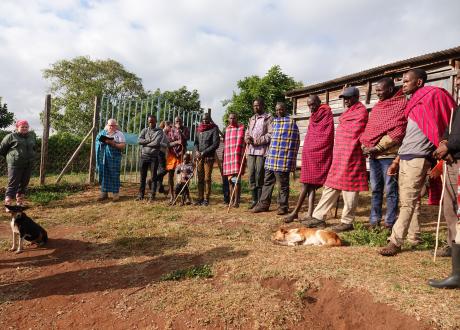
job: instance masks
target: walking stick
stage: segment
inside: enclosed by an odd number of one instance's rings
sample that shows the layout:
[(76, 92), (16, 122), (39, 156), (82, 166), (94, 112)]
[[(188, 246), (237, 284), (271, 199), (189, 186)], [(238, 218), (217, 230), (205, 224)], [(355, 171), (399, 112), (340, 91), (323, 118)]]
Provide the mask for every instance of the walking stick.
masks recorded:
[(172, 205), (176, 205), (175, 204), (179, 196), (181, 196), (182, 193), (185, 188), (188, 184), (192, 177), (194, 177), (198, 166), (197, 165), (196, 163), (195, 166), (196, 164), (195, 168), (192, 174), (187, 180), (177, 196), (176, 197), (173, 202)]
[[(442, 191), (440, 199), (438, 215), (437, 221), (436, 232), (436, 236), (435, 247), (434, 251), (433, 262), (436, 262), (436, 258), (439, 241), (439, 235), (440, 223), (442, 208), (444, 197), (446, 181), (447, 169), (447, 165), (445, 161), (444, 161), (443, 165), (442, 186)], [(452, 107), (451, 112), (449, 124), (449, 134), (451, 133), (451, 129), (454, 110)]]
[(236, 188), (237, 184), (238, 186), (239, 180), (242, 172), (245, 156), (246, 158), (247, 148), (248, 147), (246, 147), (242, 158), (240, 168), (237, 177), (236, 181), (235, 186), (232, 191), (232, 192), (229, 204), (227, 211), (227, 213), (229, 213), (232, 203), (234, 195)]

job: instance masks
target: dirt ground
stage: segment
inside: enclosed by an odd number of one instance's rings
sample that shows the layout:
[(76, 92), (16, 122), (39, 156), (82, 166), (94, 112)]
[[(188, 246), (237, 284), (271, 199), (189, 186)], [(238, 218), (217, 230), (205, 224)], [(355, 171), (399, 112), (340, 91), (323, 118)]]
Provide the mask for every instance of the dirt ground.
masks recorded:
[[(451, 329), (460, 327), (460, 290), (449, 291), (435, 290), (425, 284), (429, 277), (442, 277), (450, 272), (450, 259), (443, 258), (434, 263), (428, 251), (407, 251), (393, 258), (381, 258), (373, 247), (287, 247), (272, 245), (270, 234), (280, 226), (282, 220), (273, 212), (254, 215), (246, 210), (246, 204), (228, 214), (218, 195), (214, 196), (210, 207), (180, 206), (168, 207), (164, 197), (153, 203), (135, 202), (136, 186), (124, 186), (120, 202), (95, 203), (96, 188), (53, 202), (45, 207), (32, 207), (27, 213), (47, 229), (50, 239), (49, 244), (41, 249), (29, 246), (19, 256), (7, 250), (11, 242), (8, 216), (2, 213), (0, 220), (0, 328), (6, 329), (78, 327), (82, 328), (203, 329), (423, 329), (442, 328)], [(212, 278), (187, 278), (176, 281), (165, 281), (164, 276), (172, 272), (200, 265), (210, 265), (213, 274)], [(366, 222), (369, 198), (362, 197), (357, 221)]]

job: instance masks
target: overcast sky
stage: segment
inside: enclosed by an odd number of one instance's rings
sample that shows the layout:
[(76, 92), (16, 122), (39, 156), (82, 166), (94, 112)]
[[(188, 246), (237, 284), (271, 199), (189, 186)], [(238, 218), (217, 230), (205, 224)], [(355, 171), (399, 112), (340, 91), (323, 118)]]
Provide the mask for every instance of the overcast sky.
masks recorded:
[(199, 91), (203, 107), (213, 108), (213, 116), (220, 125), (224, 110), (220, 101), (230, 98), (238, 80), (249, 75), (264, 75), (271, 66), (279, 64), (284, 72), (307, 85), (341, 76), (395, 61), (460, 45), (460, 0), (352, 1), (293, 1), (233, 0), (229, 1), (189, 0), (178, 1), (130, 0), (97, 1), (93, 0), (0, 0), (0, 95), (17, 118), (27, 118), (34, 129), (41, 132), (39, 113), (42, 109), (49, 84), (42, 77), (42, 70), (58, 60), (84, 55), (96, 59), (114, 59), (141, 78), (146, 90), (171, 90), (186, 86)]

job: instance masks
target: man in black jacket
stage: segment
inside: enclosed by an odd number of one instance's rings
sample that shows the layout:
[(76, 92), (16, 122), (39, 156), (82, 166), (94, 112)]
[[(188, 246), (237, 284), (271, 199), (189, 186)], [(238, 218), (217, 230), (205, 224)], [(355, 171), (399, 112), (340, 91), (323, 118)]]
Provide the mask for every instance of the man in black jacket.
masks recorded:
[[(438, 159), (444, 159), (447, 165), (447, 170), (445, 176), (446, 181), (445, 185), (443, 205), (444, 216), (446, 220), (448, 232), (448, 246), (444, 249), (438, 252), (437, 256), (452, 257), (452, 275), (444, 280), (430, 280), (429, 285), (438, 288), (460, 288), (460, 224), (458, 216), (458, 181), (460, 165), (460, 115), (458, 114), (460, 107), (454, 113), (451, 129), (447, 128), (442, 140), (434, 153), (434, 157)], [(460, 71), (456, 79), (457, 92), (460, 91)]]
[(215, 153), (220, 143), (219, 133), (218, 128), (212, 121), (209, 114), (205, 113), (200, 124), (197, 128), (195, 139), (195, 155), (197, 162), (198, 195), (198, 199), (193, 205), (201, 205), (205, 206), (209, 205), (209, 200), (211, 192), (211, 178), (215, 157)]
[(151, 191), (148, 196), (150, 202), (154, 200), (158, 182), (161, 181), (165, 173), (165, 161), (166, 163), (165, 153), (161, 150), (168, 147), (168, 140), (162, 128), (156, 127), (156, 117), (149, 115), (148, 118), (148, 127), (143, 129), (140, 134), (137, 142), (142, 146), (140, 160), (140, 187), (138, 196), (135, 200), (143, 200), (145, 191), (147, 172), (150, 167), (151, 171), (151, 178), (152, 182)]

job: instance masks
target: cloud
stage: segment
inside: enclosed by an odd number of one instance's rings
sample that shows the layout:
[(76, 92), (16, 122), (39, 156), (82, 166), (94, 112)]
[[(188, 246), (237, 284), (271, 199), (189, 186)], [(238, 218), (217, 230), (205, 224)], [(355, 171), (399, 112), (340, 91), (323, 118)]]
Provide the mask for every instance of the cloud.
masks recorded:
[(0, 41), (3, 49), (0, 55), (0, 94), (18, 118), (28, 118), (34, 128), (40, 131), (39, 114), (43, 107), (48, 84), (42, 77), (42, 70), (59, 59), (88, 55), (94, 59), (112, 58), (143, 79), (144, 87), (150, 90), (176, 89), (184, 85), (200, 92), (203, 107), (211, 107), (218, 123), (224, 111), (220, 101), (231, 97), (238, 80), (253, 74), (264, 75), (272, 65), (280, 64), (284, 72), (307, 84), (323, 81), (398, 60), (460, 45), (460, 40), (454, 32), (460, 30), (460, 21), (456, 16), (460, 9), (460, 2), (456, 0), (424, 1), (411, 0), (403, 2), (391, 0), (384, 3), (359, 0), (349, 2), (324, 0), (320, 2), (292, 1), (211, 1), (207, 0), (181, 1), (115, 0), (111, 1), (81, 0), (44, 1), (2, 0), (0, 4)]

